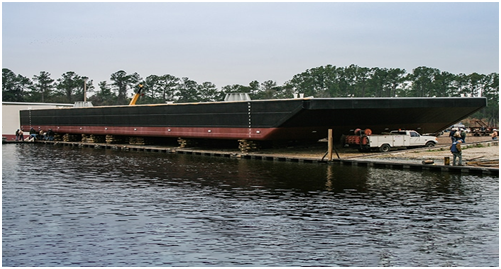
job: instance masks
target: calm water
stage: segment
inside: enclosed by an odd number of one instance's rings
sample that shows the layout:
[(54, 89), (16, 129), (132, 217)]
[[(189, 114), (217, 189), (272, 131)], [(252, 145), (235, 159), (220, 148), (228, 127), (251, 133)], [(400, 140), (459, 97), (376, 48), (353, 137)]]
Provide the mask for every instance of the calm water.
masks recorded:
[(3, 188), (2, 221), (3, 266), (310, 266), (499, 266), (499, 229), (499, 177), (447, 174), (319, 164), (303, 164), (157, 153), (127, 152), (113, 150), (63, 147), (48, 145), (10, 145), (2, 145), (2, 183)]

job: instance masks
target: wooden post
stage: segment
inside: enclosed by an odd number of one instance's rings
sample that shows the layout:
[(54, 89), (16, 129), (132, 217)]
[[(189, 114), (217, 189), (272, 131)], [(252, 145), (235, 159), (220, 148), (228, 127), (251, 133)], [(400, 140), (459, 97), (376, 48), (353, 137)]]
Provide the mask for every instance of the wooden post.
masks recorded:
[(444, 157), (444, 165), (449, 166), (450, 164), (450, 157)]
[(333, 140), (333, 133), (332, 129), (328, 129), (328, 161), (332, 161)]

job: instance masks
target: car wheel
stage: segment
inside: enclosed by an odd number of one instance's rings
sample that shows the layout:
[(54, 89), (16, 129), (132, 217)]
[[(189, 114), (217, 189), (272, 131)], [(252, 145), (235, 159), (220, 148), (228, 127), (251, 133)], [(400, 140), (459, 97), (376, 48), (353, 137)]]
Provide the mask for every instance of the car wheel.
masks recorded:
[(390, 149), (390, 145), (386, 144), (384, 144), (379, 148), (380, 152), (388, 152)]

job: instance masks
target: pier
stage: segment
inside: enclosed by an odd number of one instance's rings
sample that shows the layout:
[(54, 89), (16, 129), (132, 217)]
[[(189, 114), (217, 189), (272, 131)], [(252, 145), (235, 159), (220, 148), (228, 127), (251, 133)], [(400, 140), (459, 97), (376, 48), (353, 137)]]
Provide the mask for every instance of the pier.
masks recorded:
[[(180, 154), (215, 157), (234, 158), (280, 162), (311, 163), (352, 166), (371, 167), (385, 169), (410, 170), (419, 171), (427, 171), (445, 173), (458, 173), (488, 175), (494, 175), (499, 176), (499, 167), (482, 167), (463, 165), (465, 166), (455, 166), (421, 162), (414, 160), (415, 161), (394, 160), (371, 158), (374, 154), (361, 155), (353, 157), (328, 160), (321, 157), (315, 157), (310, 154), (299, 154), (278, 152), (274, 153), (272, 149), (270, 153), (244, 153), (233, 150), (224, 150), (202, 149), (174, 147), (170, 146), (146, 145), (116, 144), (100, 143), (71, 142), (55, 141), (36, 141), (37, 144), (49, 144), (57, 146), (86, 148), (119, 150), (124, 151), (155, 152), (169, 154)], [(5, 143), (31, 143), (29, 142), (3, 141)]]

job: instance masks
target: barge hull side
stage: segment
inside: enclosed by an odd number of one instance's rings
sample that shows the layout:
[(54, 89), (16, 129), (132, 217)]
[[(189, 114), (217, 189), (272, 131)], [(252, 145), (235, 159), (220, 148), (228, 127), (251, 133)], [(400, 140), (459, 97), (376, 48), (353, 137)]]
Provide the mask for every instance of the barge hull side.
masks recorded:
[(395, 129), (414, 129), (422, 133), (432, 133), (440, 131), (486, 106), (486, 98), (341, 98), (323, 99), (304, 99), (264, 100), (238, 102), (194, 103), (189, 104), (94, 107), (84, 108), (72, 108), (37, 110), (24, 110), (20, 112), (22, 127), (26, 133), (32, 126), (46, 131), (49, 128), (58, 133), (108, 135), (225, 139), (274, 140), (316, 139), (327, 137), (327, 129), (333, 129), (336, 135), (347, 134), (354, 128), (371, 128), (376, 134)]

